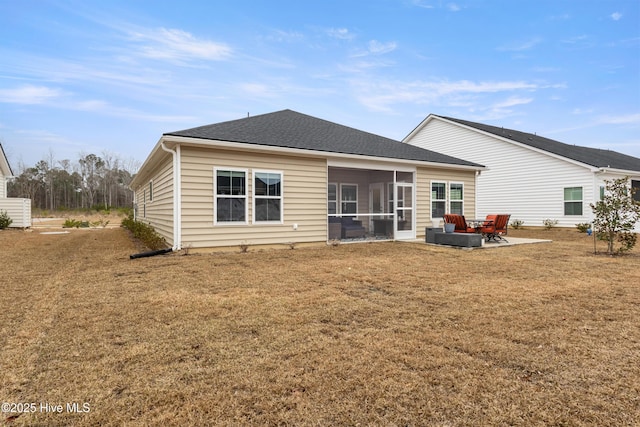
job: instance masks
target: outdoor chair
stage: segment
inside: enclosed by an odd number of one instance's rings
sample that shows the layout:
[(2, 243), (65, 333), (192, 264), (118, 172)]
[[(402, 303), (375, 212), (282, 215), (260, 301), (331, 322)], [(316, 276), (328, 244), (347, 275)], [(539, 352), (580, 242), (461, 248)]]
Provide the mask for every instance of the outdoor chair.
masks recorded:
[(463, 233), (475, 233), (476, 229), (472, 227), (468, 227), (466, 221), (465, 217), (463, 215), (455, 214), (444, 214), (444, 223), (451, 223), (455, 224), (454, 232)]
[(505, 238), (501, 237), (507, 234), (507, 230), (510, 214), (499, 214), (497, 215), (487, 215), (485, 220), (483, 224), (480, 229), (481, 233), (484, 235), (487, 242), (492, 241), (497, 242), (498, 240), (508, 242)]
[(341, 221), (342, 229), (342, 238), (361, 238), (366, 236), (366, 230), (364, 226), (362, 226), (362, 221), (355, 220), (351, 217), (342, 217)]
[(496, 219), (495, 228), (494, 240), (498, 239), (502, 241), (509, 242), (502, 236), (507, 235), (508, 224), (511, 214), (498, 214)]

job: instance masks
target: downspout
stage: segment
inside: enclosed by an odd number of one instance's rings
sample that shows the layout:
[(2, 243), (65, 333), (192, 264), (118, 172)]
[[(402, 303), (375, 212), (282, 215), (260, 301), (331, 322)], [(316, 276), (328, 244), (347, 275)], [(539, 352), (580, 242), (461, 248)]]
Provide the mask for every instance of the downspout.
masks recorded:
[(478, 179), (482, 171), (476, 170), (475, 174), (474, 191), (474, 217), (478, 219)]
[(176, 251), (181, 249), (181, 191), (180, 178), (181, 174), (180, 167), (180, 145), (176, 146), (175, 151), (167, 148), (163, 141), (160, 146), (165, 151), (172, 154), (173, 162), (173, 224), (173, 244), (172, 249)]

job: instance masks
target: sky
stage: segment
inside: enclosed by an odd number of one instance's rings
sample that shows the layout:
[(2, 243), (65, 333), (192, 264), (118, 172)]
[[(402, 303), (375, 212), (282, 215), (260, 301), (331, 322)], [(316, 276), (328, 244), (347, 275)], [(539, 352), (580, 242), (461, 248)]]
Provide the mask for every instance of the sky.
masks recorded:
[(571, 144), (610, 149), (640, 158), (640, 0), (320, 0), (149, 1), (127, 0), (94, 1), (0, 0), (0, 139), (15, 174), (43, 159), (76, 161), (85, 154), (108, 155), (142, 163), (163, 133), (288, 109), (401, 141), (431, 113), (529, 132)]

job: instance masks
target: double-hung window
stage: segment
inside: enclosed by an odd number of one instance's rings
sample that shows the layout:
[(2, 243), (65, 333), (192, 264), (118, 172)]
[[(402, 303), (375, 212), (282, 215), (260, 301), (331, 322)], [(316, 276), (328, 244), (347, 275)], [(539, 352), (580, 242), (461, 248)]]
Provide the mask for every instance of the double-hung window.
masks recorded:
[(564, 215), (581, 216), (583, 213), (583, 191), (582, 187), (565, 187), (564, 190)]
[(329, 183), (328, 186), (328, 204), (327, 208), (330, 215), (337, 214), (337, 184), (335, 183)]
[(464, 196), (464, 188), (462, 183), (450, 183), (449, 188), (449, 204), (450, 206), (449, 213), (453, 214), (464, 215), (464, 208), (463, 204)]
[(442, 182), (431, 182), (431, 218), (443, 218), (446, 211), (446, 183)]
[(282, 172), (276, 171), (254, 171), (253, 202), (253, 221), (256, 223), (269, 222), (282, 223), (283, 219), (282, 198)]
[(341, 184), (341, 214), (357, 214), (358, 184)]
[(214, 218), (216, 224), (247, 224), (247, 170), (236, 169), (214, 168), (215, 213)]

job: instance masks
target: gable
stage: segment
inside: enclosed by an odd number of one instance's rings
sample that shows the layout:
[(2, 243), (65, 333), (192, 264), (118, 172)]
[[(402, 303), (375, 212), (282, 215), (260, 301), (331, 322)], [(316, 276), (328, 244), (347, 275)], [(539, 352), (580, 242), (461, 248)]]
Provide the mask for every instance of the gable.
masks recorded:
[(432, 120), (439, 120), (477, 132), (490, 135), (503, 141), (518, 144), (569, 160), (583, 164), (590, 167), (613, 169), (628, 171), (640, 171), (640, 159), (635, 157), (613, 151), (573, 145), (564, 143), (535, 134), (453, 118), (435, 115), (430, 115), (404, 139), (405, 143), (414, 136)]
[(2, 144), (0, 144), (0, 176), (3, 176), (8, 177), (13, 176), (13, 174), (7, 159), (6, 155), (2, 146)]

